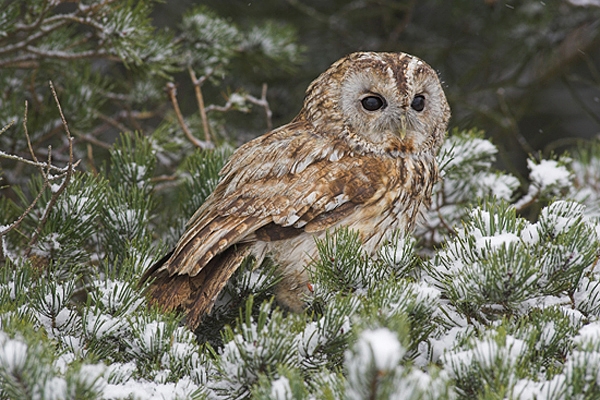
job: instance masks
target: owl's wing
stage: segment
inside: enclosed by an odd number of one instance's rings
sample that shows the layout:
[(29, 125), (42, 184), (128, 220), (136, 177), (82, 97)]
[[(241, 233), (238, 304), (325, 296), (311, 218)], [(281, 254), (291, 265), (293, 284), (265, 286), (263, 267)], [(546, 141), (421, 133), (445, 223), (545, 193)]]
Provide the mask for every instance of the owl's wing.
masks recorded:
[(250, 254), (253, 242), (279, 240), (292, 237), (303, 232), (318, 232), (333, 226), (355, 210), (356, 205), (366, 205), (377, 200), (386, 193), (387, 185), (393, 175), (380, 159), (350, 153), (348, 146), (340, 140), (313, 134), (307, 122), (294, 122), (248, 143), (236, 151), (221, 172), (222, 178), (215, 190), (189, 221), (186, 230), (172, 253), (147, 270), (141, 281), (155, 280), (149, 290), (151, 301), (167, 310), (179, 308), (186, 312), (188, 325), (195, 328), (210, 310), (218, 294), (246, 256)]
[(375, 201), (385, 193), (388, 179), (386, 174), (368, 173), (381, 168), (381, 160), (357, 155), (348, 157), (350, 150), (345, 143), (313, 134), (306, 122), (295, 122), (252, 141), (237, 150), (222, 171), (222, 178), (214, 192), (190, 220), (186, 230), (165, 267), (170, 275), (179, 274), (196, 275), (213, 258), (234, 244), (241, 244), (258, 240), (269, 241), (292, 237), (304, 231), (313, 232), (321, 231), (335, 224), (350, 213), (357, 205)]

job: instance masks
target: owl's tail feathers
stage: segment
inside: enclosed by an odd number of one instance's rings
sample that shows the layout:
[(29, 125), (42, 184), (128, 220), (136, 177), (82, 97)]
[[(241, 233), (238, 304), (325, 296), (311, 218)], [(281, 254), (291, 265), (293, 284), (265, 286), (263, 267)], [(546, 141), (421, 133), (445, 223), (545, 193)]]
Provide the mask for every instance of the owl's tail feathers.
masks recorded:
[(186, 274), (179, 275), (176, 270), (171, 274), (168, 269), (161, 269), (162, 265), (170, 259), (171, 253), (161, 259), (143, 275), (141, 282), (152, 281), (147, 290), (150, 304), (155, 304), (165, 311), (180, 310), (186, 315), (186, 324), (192, 329), (197, 328), (201, 322), (204, 315), (210, 312), (218, 296), (232, 275), (250, 253), (250, 247), (246, 245), (236, 245), (228, 248), (216, 256), (194, 276)]

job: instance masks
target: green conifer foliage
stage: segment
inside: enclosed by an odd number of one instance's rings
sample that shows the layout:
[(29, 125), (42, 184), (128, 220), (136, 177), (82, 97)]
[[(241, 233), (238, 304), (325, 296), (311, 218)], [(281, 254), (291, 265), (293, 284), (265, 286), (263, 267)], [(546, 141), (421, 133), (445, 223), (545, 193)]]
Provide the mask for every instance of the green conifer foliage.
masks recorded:
[[(271, 259), (259, 266), (249, 258), (226, 285), (213, 310), (195, 333), (186, 328), (182, 315), (149, 307), (138, 278), (174, 245), (188, 219), (212, 191), (233, 147), (224, 139), (239, 111), (256, 114), (266, 130), (271, 122), (265, 91), (256, 96), (232, 75), (241, 64), (268, 74), (267, 66), (281, 61), (281, 73), (289, 73), (302, 53), (292, 28), (272, 22), (240, 27), (203, 6), (187, 11), (176, 30), (158, 29), (151, 24), (152, 2), (102, 0), (62, 4), (34, 0), (25, 3), (13, 1), (0, 9), (0, 175), (3, 195), (0, 199), (0, 398), (72, 399), (347, 399), (592, 399), (600, 397), (600, 206), (600, 143), (582, 143), (567, 156), (528, 160), (529, 176), (526, 182), (494, 167), (497, 148), (478, 130), (452, 130), (438, 157), (443, 179), (436, 186), (432, 204), (414, 235), (399, 231), (372, 258), (363, 251), (357, 232), (342, 228), (317, 241), (319, 256), (310, 262), (311, 290), (304, 313), (282, 311), (273, 298), (279, 278)], [(175, 110), (175, 83), (185, 81), (204, 104), (196, 110)]]

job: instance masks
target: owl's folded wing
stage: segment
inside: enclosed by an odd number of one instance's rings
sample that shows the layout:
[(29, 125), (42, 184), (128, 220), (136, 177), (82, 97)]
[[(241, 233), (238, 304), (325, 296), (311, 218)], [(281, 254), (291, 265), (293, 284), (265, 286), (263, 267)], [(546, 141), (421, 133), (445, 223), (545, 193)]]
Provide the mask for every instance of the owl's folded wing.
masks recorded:
[(314, 134), (299, 122), (286, 126), (246, 144), (235, 153), (222, 171), (223, 177), (215, 190), (189, 222), (186, 231), (178, 243), (172, 255), (161, 269), (167, 269), (170, 275), (196, 275), (215, 257), (233, 245), (257, 241), (270, 241), (288, 238), (304, 232), (316, 232), (324, 230), (334, 225), (353, 211), (357, 205), (367, 204), (380, 198), (386, 191), (389, 171), (379, 171), (384, 167), (381, 159), (357, 155), (349, 156), (350, 149), (343, 143)]

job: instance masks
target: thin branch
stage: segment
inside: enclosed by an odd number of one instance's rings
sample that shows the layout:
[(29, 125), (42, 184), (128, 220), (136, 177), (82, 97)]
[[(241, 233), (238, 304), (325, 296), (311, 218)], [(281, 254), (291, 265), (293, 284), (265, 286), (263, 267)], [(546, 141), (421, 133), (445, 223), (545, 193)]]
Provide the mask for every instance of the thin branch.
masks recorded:
[(111, 145), (96, 138), (91, 135), (85, 134), (77, 134), (78, 139), (88, 142), (88, 144), (92, 144), (99, 147), (107, 150), (112, 148), (112, 145)]
[(585, 113), (591, 119), (598, 125), (600, 125), (600, 115), (596, 114), (595, 110), (589, 107), (586, 101), (582, 99), (579, 93), (573, 86), (567, 77), (562, 76), (561, 80), (563, 84), (564, 84), (572, 98)]
[(121, 59), (117, 56), (104, 51), (86, 51), (79, 53), (55, 52), (45, 52), (40, 50), (32, 51), (32, 48), (27, 47), (32, 53), (10, 59), (0, 61), (0, 67), (16, 67), (25, 68), (28, 66), (36, 66), (36, 63), (40, 60), (48, 58), (52, 58), (66, 60), (86, 59), (95, 58), (101, 58), (113, 61), (121, 61)]
[(115, 128), (121, 132), (125, 133), (131, 131), (126, 126), (115, 119), (111, 117), (105, 115), (101, 113), (97, 113), (98, 117), (102, 120)]
[(37, 163), (19, 156), (7, 153), (0, 151), (0, 158), (10, 159), (16, 161), (39, 168), (41, 167), (48, 168), (48, 170), (53, 171), (58, 173), (62, 173), (66, 172), (66, 167), (61, 168), (53, 165), (49, 165), (45, 162), (41, 162)]
[[(70, 183), (75, 168), (73, 150), (73, 139), (61, 106), (53, 83), (50, 80), (49, 85), (59, 112), (64, 130), (65, 130), (69, 144), (69, 159), (64, 176), (64, 178), (62, 182), (56, 190), (52, 190), (52, 195), (49, 201), (30, 241), (25, 256), (29, 256), (33, 247), (37, 242), (42, 231), (50, 215), (50, 213), (61, 195)], [(51, 148), (49, 145), (48, 157), (48, 161), (47, 165), (51, 165)], [(45, 175), (44, 184), (44, 188), (50, 186), (49, 180)]]
[(54, 86), (51, 80), (49, 84), (55, 101), (60, 114), (62, 123), (66, 133), (68, 139), (71, 143), (69, 147), (69, 166), (72, 167), (73, 165), (73, 149), (72, 142), (73, 138), (69, 129), (67, 121), (64, 115)]
[(177, 117), (178, 121), (184, 132), (187, 138), (196, 146), (202, 149), (211, 149), (215, 146), (210, 142), (201, 141), (195, 137), (193, 135), (186, 124), (178, 104), (176, 87), (173, 83), (169, 82), (167, 85), (167, 91)]
[(109, 56), (113, 56), (115, 60), (121, 60), (115, 55), (110, 53), (105, 50), (101, 49), (90, 50), (78, 52), (70, 52), (54, 50), (45, 50), (41, 49), (31, 46), (27, 46), (26, 50), (38, 56), (45, 58), (50, 58), (66, 60), (70, 60), (90, 58), (97, 58)]
[(160, 176), (154, 177), (150, 180), (153, 184), (153, 192), (160, 192), (166, 189), (171, 188), (178, 186), (179, 175), (162, 175)]
[(88, 162), (89, 166), (93, 175), (96, 176), (98, 175), (98, 171), (95, 165), (93, 153), (93, 146), (89, 143), (87, 143), (86, 150), (87, 148), (87, 152)]
[(38, 32), (31, 35), (28, 35), (26, 39), (20, 42), (16, 43), (0, 48), (0, 55), (18, 51), (24, 48), (35, 41), (41, 38), (68, 23), (68, 21), (60, 21), (54, 25), (41, 27)]
[(43, 170), (42, 166), (36, 156), (32, 145), (28, 131), (27, 125), (28, 119), (28, 103), (29, 102), (25, 101), (25, 108), (23, 122), (24, 133), (25, 133), (27, 144), (30, 154), (34, 162), (38, 164), (38, 168), (43, 174)]
[(168, 181), (173, 182), (171, 181), (176, 181), (179, 179), (179, 175), (175, 174), (171, 175), (162, 175), (150, 178), (150, 182), (155, 183), (163, 182)]
[[(21, 31), (30, 31), (35, 29), (39, 27), (45, 19), (46, 15), (50, 12), (50, 7), (45, 7), (45, 9), (41, 10), (38, 18), (30, 24), (16, 23), (14, 27), (16, 32)], [(46, 6), (48, 5), (46, 2)]]
[(16, 121), (15, 120), (11, 120), (7, 125), (0, 129), (0, 135), (1, 135), (9, 129), (14, 125)]
[[(224, 113), (232, 110), (237, 108), (235, 107), (239, 105), (239, 100), (235, 99), (232, 94), (227, 100), (227, 101), (223, 106), (212, 104), (206, 107), (206, 112), (215, 112), (213, 111)], [(248, 95), (235, 93), (233, 94), (237, 94), (245, 100), (252, 103), (252, 101), (248, 99)], [(246, 113), (250, 111), (249, 109), (240, 109), (236, 109), (241, 112)], [(261, 101), (255, 98), (254, 98), (256, 101)]]
[(30, 204), (24, 211), (14, 222), (7, 226), (0, 228), (0, 238), (6, 234), (19, 226), (25, 218), (33, 209), (43, 194), (46, 187), (44, 185), (34, 199)]
[(245, 96), (247, 100), (251, 103), (259, 106), (263, 108), (265, 112), (267, 127), (269, 131), (272, 130), (272, 112), (270, 109), (269, 104), (267, 100), (267, 90), (268, 88), (267, 83), (263, 83), (262, 88), (261, 97), (262, 98), (258, 99), (250, 95)]
[(0, 55), (17, 51), (25, 48), (30, 44), (40, 39), (65, 25), (75, 22), (84, 25), (90, 26), (99, 31), (104, 31), (104, 26), (91, 17), (103, 7), (115, 2), (117, 0), (106, 0), (90, 6), (85, 6), (80, 3), (78, 9), (75, 13), (62, 14), (58, 14), (45, 18), (50, 11), (50, 6), (40, 12), (39, 18), (30, 24), (22, 24), (20, 23), (15, 26), (15, 32), (26, 32), (38, 29), (38, 31), (30, 35), (27, 35), (25, 39), (19, 42), (6, 46), (0, 48)]
[[(25, 131), (27, 144), (31, 154), (35, 161), (33, 164), (39, 169), (44, 179), (43, 186), (34, 199), (19, 217), (9, 225), (0, 229), (0, 238), (20, 225), (25, 218), (33, 209), (43, 194), (45, 189), (48, 187), (47, 173), (43, 168), (45, 164), (39, 162), (33, 151), (26, 124), (27, 124), (27, 116), (28, 112), (27, 101), (25, 107), (23, 123)], [(1, 135), (3, 133), (15, 123), (13, 121), (5, 127), (0, 132)], [(15, 156), (18, 161), (29, 161)], [(4, 157), (4, 153), (0, 152), (0, 157), (7, 158), (11, 157)]]
[[(268, 130), (272, 130), (272, 111), (271, 111), (266, 97), (267, 91), (267, 84), (264, 82), (260, 99), (248, 94), (242, 94), (236, 93), (246, 101), (252, 104), (262, 107), (265, 112), (266, 122)], [(222, 106), (212, 104), (206, 107), (205, 109), (207, 113), (215, 111), (223, 113), (236, 109), (239, 104), (239, 100), (232, 95), (227, 100), (226, 104)], [(249, 112), (249, 109), (241, 109), (237, 108), (238, 111), (243, 112)]]
[(201, 90), (201, 86), (208, 77), (208, 75), (203, 76), (199, 79), (197, 79), (195, 72), (190, 66), (188, 69), (194, 88), (201, 118), (206, 141), (211, 142), (212, 133), (211, 133), (205, 108), (205, 105), (202, 92)]

